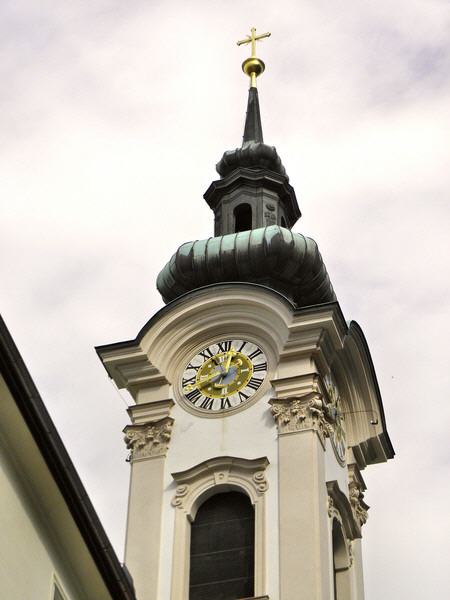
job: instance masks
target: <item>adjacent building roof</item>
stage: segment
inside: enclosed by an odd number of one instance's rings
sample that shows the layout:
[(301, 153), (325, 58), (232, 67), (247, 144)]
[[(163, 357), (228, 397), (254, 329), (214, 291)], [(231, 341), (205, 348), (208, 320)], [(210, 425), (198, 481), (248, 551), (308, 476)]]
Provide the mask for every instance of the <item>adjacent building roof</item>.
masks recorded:
[(82, 483), (19, 352), (2, 318), (0, 316), (0, 372), (13, 397), (17, 407), (33, 438), (60, 492), (109, 592), (114, 600), (136, 600), (131, 577), (126, 569), (120, 563), (104, 530)]

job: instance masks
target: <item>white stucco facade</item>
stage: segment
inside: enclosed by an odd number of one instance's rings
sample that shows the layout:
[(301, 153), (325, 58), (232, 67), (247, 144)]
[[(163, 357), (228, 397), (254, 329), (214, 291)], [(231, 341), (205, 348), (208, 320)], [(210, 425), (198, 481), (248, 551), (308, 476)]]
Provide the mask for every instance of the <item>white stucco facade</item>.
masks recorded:
[[(361, 552), (359, 541), (367, 507), (362, 500), (365, 487), (359, 471), (368, 463), (385, 460), (382, 423), (367, 425), (367, 415), (380, 410), (365, 355), (344, 321), (336, 303), (296, 311), (280, 294), (259, 286), (232, 284), (199, 290), (165, 308), (143, 328), (136, 341), (97, 349), (105, 366), (119, 387), (127, 387), (137, 404), (129, 410), (133, 425), (125, 428), (131, 452), (131, 478), (125, 561), (133, 576), (139, 600), (188, 600), (189, 530), (199, 503), (216, 491), (239, 489), (249, 496), (255, 508), (255, 597), (288, 600), (332, 600), (336, 586), (338, 600), (363, 600)], [(268, 376), (251, 403), (234, 412), (207, 416), (185, 406), (181, 394), (180, 379), (186, 364), (199, 349), (219, 339), (247, 338), (262, 348), (268, 359)], [(344, 461), (340, 460), (331, 443), (335, 425), (327, 408), (329, 400), (323, 377), (332, 372), (341, 390), (348, 448)]]

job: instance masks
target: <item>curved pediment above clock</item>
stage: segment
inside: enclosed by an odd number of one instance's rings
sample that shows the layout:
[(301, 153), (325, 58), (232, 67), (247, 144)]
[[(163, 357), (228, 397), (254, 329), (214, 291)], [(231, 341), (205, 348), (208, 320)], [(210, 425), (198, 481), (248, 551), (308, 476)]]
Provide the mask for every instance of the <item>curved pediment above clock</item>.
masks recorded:
[(166, 306), (152, 317), (134, 340), (120, 343), (97, 347), (97, 352), (109, 374), (120, 388), (127, 387), (134, 396), (137, 388), (173, 384), (193, 354), (218, 338), (243, 338), (260, 345), (268, 356), (269, 363), (274, 365), (289, 335), (289, 326), (292, 320), (294, 308), (290, 301), (278, 293), (259, 285), (238, 283), (209, 286), (187, 294)]
[(145, 329), (140, 341), (140, 348), (171, 382), (196, 351), (200, 351), (204, 346), (218, 339), (233, 338), (242, 338), (261, 345), (272, 364), (276, 362), (278, 356), (289, 334), (289, 326), (292, 319), (293, 307), (283, 296), (263, 287), (245, 284), (231, 284), (207, 287), (185, 295), (181, 302), (177, 301), (168, 305), (157, 321)]

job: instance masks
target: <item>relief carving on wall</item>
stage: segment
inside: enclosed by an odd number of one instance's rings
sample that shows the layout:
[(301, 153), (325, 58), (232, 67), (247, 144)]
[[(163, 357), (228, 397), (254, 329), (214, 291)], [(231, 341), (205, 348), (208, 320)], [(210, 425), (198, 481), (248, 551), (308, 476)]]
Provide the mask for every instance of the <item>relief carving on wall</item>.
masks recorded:
[(357, 481), (353, 479), (349, 484), (349, 497), (352, 510), (355, 519), (359, 524), (361, 526), (367, 522), (368, 516), (368, 512), (369, 506), (363, 501), (364, 495), (363, 490), (361, 484)]
[(223, 456), (204, 461), (185, 471), (171, 474), (177, 484), (175, 494), (171, 501), (172, 506), (189, 511), (191, 510), (196, 498), (207, 490), (224, 486), (231, 488), (239, 488), (245, 490), (253, 504), (257, 503), (264, 495), (268, 488), (268, 482), (266, 476), (266, 469), (269, 463), (266, 457), (251, 460), (235, 457)]
[(314, 392), (300, 397), (278, 398), (269, 400), (272, 408), (272, 414), (277, 424), (278, 428), (280, 434), (289, 433), (310, 429), (318, 431), (322, 438), (330, 435), (332, 431), (332, 426), (327, 419), (327, 412), (325, 404), (320, 393)]
[(265, 210), (264, 215), (266, 223), (266, 225), (272, 225), (276, 224), (276, 221), (275, 206), (272, 204), (267, 203), (265, 206)]
[(171, 437), (174, 419), (166, 417), (155, 421), (137, 425), (130, 425), (124, 428), (124, 440), (128, 449), (130, 450), (130, 461), (157, 456), (162, 456), (166, 453)]
[(189, 486), (185, 484), (184, 485), (180, 485), (176, 487), (175, 496), (172, 498), (171, 502), (172, 506), (181, 508), (183, 505), (184, 498), (187, 494), (189, 490)]

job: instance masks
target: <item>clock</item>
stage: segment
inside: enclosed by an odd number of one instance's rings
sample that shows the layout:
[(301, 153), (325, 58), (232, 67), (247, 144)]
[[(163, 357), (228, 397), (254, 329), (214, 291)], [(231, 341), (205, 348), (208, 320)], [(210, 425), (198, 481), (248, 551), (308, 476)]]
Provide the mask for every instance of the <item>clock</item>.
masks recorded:
[(347, 445), (346, 440), (345, 425), (340, 393), (331, 373), (325, 376), (324, 380), (329, 400), (327, 407), (327, 412), (332, 423), (330, 438), (335, 455), (341, 464), (345, 464), (346, 450)]
[(209, 414), (220, 413), (233, 410), (249, 402), (261, 387), (267, 376), (267, 359), (262, 349), (254, 343), (243, 339), (226, 339), (211, 344), (193, 356), (186, 366), (181, 379), (181, 388), (184, 401), (191, 407), (198, 411)]

